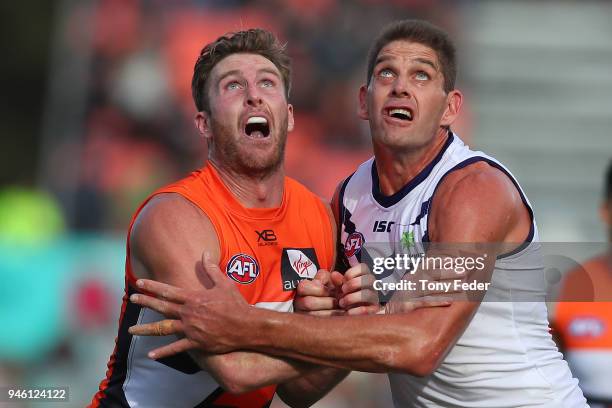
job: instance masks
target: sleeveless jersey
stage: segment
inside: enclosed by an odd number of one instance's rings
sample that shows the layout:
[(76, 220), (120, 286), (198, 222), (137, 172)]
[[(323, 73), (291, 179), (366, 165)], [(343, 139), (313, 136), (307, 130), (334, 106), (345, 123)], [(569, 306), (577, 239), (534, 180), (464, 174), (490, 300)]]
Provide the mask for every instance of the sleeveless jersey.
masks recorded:
[[(132, 219), (130, 230), (140, 211), (153, 196), (163, 193), (177, 193), (198, 207), (213, 223), (220, 245), (220, 267), (233, 282), (248, 303), (255, 306), (286, 312), (291, 311), (296, 285), (300, 280), (313, 278), (319, 268), (331, 268), (333, 254), (333, 239), (331, 222), (327, 210), (321, 200), (296, 181), (285, 177), (282, 202), (279, 208), (245, 208), (223, 183), (213, 166), (208, 165), (184, 179), (156, 191), (139, 207)], [(92, 407), (145, 407), (149, 408), (196, 407), (265, 407), (270, 404), (276, 387), (271, 386), (237, 396), (224, 391), (208, 372), (203, 370), (185, 353), (156, 361), (147, 358), (148, 351), (177, 340), (177, 336), (151, 337), (130, 335), (127, 331), (129, 326), (161, 320), (163, 316), (151, 310), (129, 302), (129, 296), (137, 291), (130, 261), (129, 232), (126, 265), (126, 286), (115, 349), (110, 359), (107, 374), (92, 402)]]
[[(593, 407), (597, 402), (608, 405), (612, 405), (612, 389), (609, 382), (612, 377), (612, 302), (610, 301), (612, 292), (612, 271), (609, 261), (606, 256), (602, 256), (585, 263), (581, 269), (568, 272), (568, 278), (574, 278), (564, 282), (559, 301), (556, 306), (554, 315), (555, 327), (558, 331), (563, 343), (565, 356), (574, 373), (580, 381), (580, 385), (590, 403)], [(591, 298), (578, 294), (574, 295), (569, 292), (575, 292), (575, 288), (565, 287), (569, 285), (577, 286), (586, 282), (592, 289)]]
[[(362, 256), (372, 256), (367, 250), (367, 243), (389, 243), (389, 247), (402, 247), (397, 244), (407, 239), (418, 247), (429, 241), (428, 218), (436, 188), (447, 174), (477, 162), (485, 162), (506, 174), (516, 187), (533, 220), (527, 240), (516, 250), (498, 257), (488, 291), (470, 323), (439, 367), (429, 376), (422, 378), (401, 374), (388, 374), (395, 406), (400, 407), (565, 407), (585, 407), (585, 400), (549, 333), (545, 301), (546, 285), (541, 273), (542, 265), (538, 252), (538, 232), (529, 201), (511, 173), (497, 161), (481, 152), (472, 151), (451, 131), (441, 151), (423, 170), (398, 192), (388, 197), (381, 194), (374, 158), (365, 162), (342, 185), (339, 196), (341, 225), (340, 238), (345, 256), (351, 265), (361, 261)], [(397, 271), (377, 277), (384, 282), (398, 282), (406, 271)], [(515, 298), (515, 294), (527, 291), (529, 298)]]

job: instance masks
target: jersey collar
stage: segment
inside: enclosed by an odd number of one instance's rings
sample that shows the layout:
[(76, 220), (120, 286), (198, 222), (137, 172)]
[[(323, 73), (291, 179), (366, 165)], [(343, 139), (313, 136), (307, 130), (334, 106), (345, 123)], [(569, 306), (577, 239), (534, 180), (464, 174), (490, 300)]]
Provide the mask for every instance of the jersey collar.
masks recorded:
[(379, 178), (377, 172), (375, 159), (372, 162), (371, 168), (372, 186), (372, 195), (376, 202), (383, 207), (386, 208), (390, 207), (396, 204), (428, 177), (437, 163), (441, 160), (446, 151), (452, 143), (454, 139), (453, 133), (449, 130), (446, 142), (438, 154), (413, 178), (398, 191), (390, 196), (386, 196), (380, 191)]

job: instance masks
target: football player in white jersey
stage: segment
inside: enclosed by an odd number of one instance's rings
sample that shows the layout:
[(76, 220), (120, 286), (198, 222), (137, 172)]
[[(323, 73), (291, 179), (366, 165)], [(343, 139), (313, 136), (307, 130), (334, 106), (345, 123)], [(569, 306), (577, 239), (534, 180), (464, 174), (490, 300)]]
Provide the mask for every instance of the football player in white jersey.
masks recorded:
[[(502, 244), (511, 251), (495, 254), (486, 265), (494, 276), (484, 301), (457, 301), (444, 308), (422, 308), (409, 313), (382, 313), (359, 316), (342, 316), (326, 319), (306, 315), (286, 314), (252, 308), (233, 295), (219, 270), (211, 267), (209, 273), (217, 286), (205, 292), (176, 290), (150, 281), (143, 282), (145, 289), (167, 294), (163, 302), (141, 296), (137, 302), (166, 310), (166, 315), (175, 319), (136, 328), (132, 332), (150, 335), (163, 326), (166, 332), (185, 334), (186, 338), (153, 352), (155, 359), (193, 348), (202, 348), (210, 353), (250, 350), (346, 369), (389, 373), (394, 404), (403, 407), (585, 407), (585, 399), (549, 335), (542, 287), (533, 287), (534, 297), (527, 302), (513, 298), (518, 272), (536, 271), (537, 229), (530, 204), (510, 172), (493, 158), (467, 148), (450, 129), (460, 112), (463, 96), (455, 87), (456, 67), (454, 46), (444, 31), (423, 21), (406, 20), (387, 25), (375, 42), (369, 55), (366, 85), (361, 86), (359, 116), (369, 122), (375, 155), (339, 186), (333, 205), (348, 261), (355, 269), (363, 242), (388, 240), (413, 242)], [(508, 295), (506, 301), (486, 298), (491, 293)], [(308, 298), (314, 308), (316, 294)], [(352, 292), (346, 284), (341, 290)]]

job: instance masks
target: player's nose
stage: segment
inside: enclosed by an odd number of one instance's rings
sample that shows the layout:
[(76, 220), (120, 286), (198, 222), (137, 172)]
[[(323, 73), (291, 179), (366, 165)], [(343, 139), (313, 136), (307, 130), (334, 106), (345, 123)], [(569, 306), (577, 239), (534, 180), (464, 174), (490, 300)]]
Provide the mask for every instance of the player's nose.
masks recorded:
[(253, 85), (249, 85), (247, 88), (246, 97), (246, 104), (249, 106), (258, 106), (262, 104), (263, 104), (263, 100), (261, 96), (260, 91), (257, 87)]
[(410, 97), (411, 93), (409, 89), (408, 79), (401, 77), (403, 76), (398, 76), (392, 85), (391, 92), (392, 96), (397, 97)]

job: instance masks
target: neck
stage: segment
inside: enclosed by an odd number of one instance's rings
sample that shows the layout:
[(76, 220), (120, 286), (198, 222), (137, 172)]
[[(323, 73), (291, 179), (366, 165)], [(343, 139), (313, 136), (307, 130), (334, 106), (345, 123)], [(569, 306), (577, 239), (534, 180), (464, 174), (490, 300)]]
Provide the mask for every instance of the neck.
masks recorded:
[(382, 194), (389, 196), (397, 192), (423, 170), (436, 156), (442, 149), (447, 139), (448, 132), (446, 129), (440, 128), (434, 138), (427, 144), (414, 149), (403, 150), (375, 143), (373, 147), (376, 160), (376, 169), (378, 174), (380, 190)]
[(264, 175), (259, 174), (253, 175), (239, 173), (211, 158), (210, 157), (209, 162), (217, 171), (222, 181), (243, 206), (247, 208), (272, 208), (279, 207), (282, 201), (284, 186), (284, 169), (282, 165), (270, 172)]

